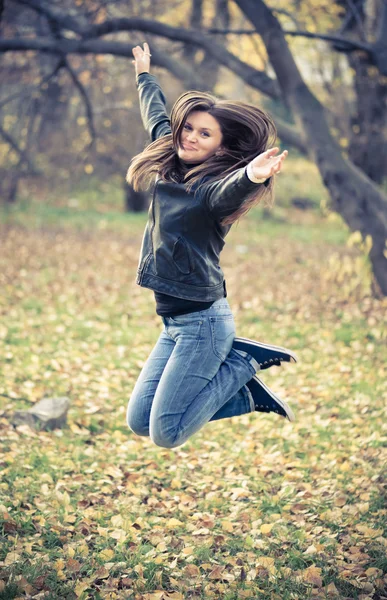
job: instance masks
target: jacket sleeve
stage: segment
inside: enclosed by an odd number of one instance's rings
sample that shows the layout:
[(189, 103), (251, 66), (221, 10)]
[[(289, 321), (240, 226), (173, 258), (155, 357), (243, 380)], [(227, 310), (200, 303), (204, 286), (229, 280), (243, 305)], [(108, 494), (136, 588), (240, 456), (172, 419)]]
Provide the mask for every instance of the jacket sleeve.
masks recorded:
[(246, 171), (246, 167), (242, 167), (224, 177), (222, 180), (206, 184), (200, 189), (200, 196), (207, 209), (215, 219), (220, 220), (230, 215), (243, 205), (244, 201), (257, 189), (257, 186), (269, 186), (270, 178), (263, 183), (254, 183), (248, 177)]
[(137, 76), (136, 81), (139, 96), (141, 116), (144, 126), (150, 137), (152, 142), (163, 136), (171, 133), (170, 121), (166, 109), (166, 100), (161, 88), (155, 76), (148, 73), (142, 73)]

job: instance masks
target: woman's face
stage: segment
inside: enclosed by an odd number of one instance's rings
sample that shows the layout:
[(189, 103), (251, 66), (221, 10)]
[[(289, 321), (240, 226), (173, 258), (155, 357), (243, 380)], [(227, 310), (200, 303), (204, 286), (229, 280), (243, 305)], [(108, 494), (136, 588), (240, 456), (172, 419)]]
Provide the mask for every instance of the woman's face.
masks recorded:
[(221, 147), (222, 135), (219, 123), (215, 118), (208, 113), (203, 111), (191, 111), (188, 115), (183, 128), (180, 141), (181, 145), (178, 150), (178, 155), (180, 159), (187, 163), (199, 163), (204, 161), (213, 155)]

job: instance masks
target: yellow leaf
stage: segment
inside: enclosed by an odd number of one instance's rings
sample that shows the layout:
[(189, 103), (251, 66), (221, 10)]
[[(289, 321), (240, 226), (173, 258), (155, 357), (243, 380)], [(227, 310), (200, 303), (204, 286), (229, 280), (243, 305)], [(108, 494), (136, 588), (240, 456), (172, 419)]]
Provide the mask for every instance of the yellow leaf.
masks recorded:
[(267, 557), (263, 556), (258, 558), (257, 562), (257, 566), (260, 566), (266, 569), (270, 574), (274, 575), (276, 571), (276, 569), (274, 565), (275, 561), (275, 559), (271, 557)]
[(218, 565), (208, 574), (209, 579), (213, 579), (217, 580), (222, 579), (222, 574), (225, 568), (226, 567), (222, 565)]
[(8, 566), (18, 561), (19, 560), (21, 555), (15, 552), (16, 551), (10, 551), (6, 556), (4, 562), (4, 566)]
[(262, 556), (258, 558), (257, 563), (258, 564), (265, 567), (272, 566), (274, 565), (275, 561), (276, 560), (272, 557), (270, 557)]
[(110, 520), (113, 527), (118, 528), (122, 527), (123, 523), (123, 519), (121, 515), (114, 515)]
[(61, 558), (62, 559), (57, 559), (54, 564), (54, 567), (56, 571), (64, 569), (65, 563), (65, 561)]
[(359, 532), (364, 534), (365, 537), (373, 538), (383, 534), (383, 529), (378, 529), (376, 530), (371, 528), (364, 525), (356, 524), (356, 528)]
[(333, 582), (332, 582), (324, 588), (324, 590), (328, 595), (329, 596), (338, 596), (339, 594), (339, 592)]
[(184, 575), (187, 577), (196, 577), (200, 576), (200, 572), (199, 568), (196, 565), (190, 564), (186, 566), (184, 570)]
[(179, 520), (175, 518), (172, 518), (167, 521), (166, 526), (169, 529), (175, 529), (175, 528), (183, 526), (183, 523)]
[(89, 552), (89, 549), (86, 543), (79, 545), (77, 549), (79, 555), (83, 557), (84, 557), (88, 556)]
[(365, 574), (369, 577), (375, 577), (382, 576), (383, 573), (381, 569), (375, 568), (368, 568), (365, 572)]
[(109, 533), (109, 537), (115, 539), (120, 542), (124, 542), (126, 540), (127, 536), (126, 532), (120, 528)]
[(273, 528), (274, 524), (263, 524), (260, 526), (260, 530), (262, 534), (266, 535), (270, 535)]
[(162, 564), (169, 558), (164, 556), (158, 555), (160, 556), (156, 556), (153, 561), (156, 564)]
[(75, 523), (76, 519), (77, 519), (75, 515), (66, 515), (64, 519), (64, 522), (69, 523)]
[(339, 507), (343, 507), (347, 502), (347, 496), (343, 495), (345, 494), (340, 494), (335, 498), (334, 502), (335, 506)]
[(165, 552), (169, 549), (164, 541), (161, 541), (156, 547), (157, 550), (161, 552)]
[(108, 548), (106, 548), (99, 553), (99, 557), (103, 560), (106, 561), (112, 560), (115, 554), (113, 550)]
[(321, 568), (316, 567), (312, 565), (306, 569), (301, 572), (301, 576), (304, 581), (313, 585), (317, 587), (322, 587)]
[(75, 586), (75, 593), (77, 596), (78, 597), (82, 595), (89, 586), (90, 585), (89, 582), (78, 582)]
[(94, 573), (93, 578), (94, 580), (101, 579), (105, 579), (109, 577), (109, 571), (103, 566), (102, 566)]
[(233, 523), (229, 522), (231, 521), (224, 520), (223, 522), (222, 520), (222, 529), (229, 532), (232, 532), (234, 528)]
[(201, 528), (192, 532), (192, 536), (203, 535), (208, 535), (210, 532), (211, 531), (207, 528)]
[(163, 600), (164, 596), (164, 592), (162, 591), (155, 591), (155, 592), (147, 594), (146, 594), (143, 596), (144, 600)]
[(193, 553), (195, 549), (193, 546), (187, 546), (182, 550), (181, 554), (185, 556), (189, 556), (189, 555), (193, 554)]

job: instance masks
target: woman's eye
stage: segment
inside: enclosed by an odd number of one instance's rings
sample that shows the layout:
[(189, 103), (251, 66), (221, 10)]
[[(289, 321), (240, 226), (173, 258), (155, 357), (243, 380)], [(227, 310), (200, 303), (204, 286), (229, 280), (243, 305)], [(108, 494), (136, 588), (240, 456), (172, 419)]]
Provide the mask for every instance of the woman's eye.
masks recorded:
[[(191, 130), (191, 126), (190, 126), (186, 124), (183, 127), (183, 129)], [(207, 132), (202, 132), (202, 134), (206, 137), (210, 137), (209, 133)]]

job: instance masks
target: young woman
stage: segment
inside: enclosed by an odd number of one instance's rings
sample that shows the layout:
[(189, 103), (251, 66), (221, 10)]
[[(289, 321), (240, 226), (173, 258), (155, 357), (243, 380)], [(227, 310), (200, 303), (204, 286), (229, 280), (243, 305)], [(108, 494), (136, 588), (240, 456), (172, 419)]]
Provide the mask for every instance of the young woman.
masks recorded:
[(272, 195), (273, 175), (280, 172), (287, 154), (270, 145), (276, 139), (276, 128), (270, 116), (259, 108), (237, 101), (220, 100), (207, 93), (197, 91), (183, 92), (174, 105), (169, 119), (165, 106), (165, 98), (155, 77), (150, 74), (150, 55), (148, 44), (136, 46), (133, 51), (142, 119), (152, 141), (142, 153), (132, 159), (126, 179), (136, 189), (148, 187), (156, 179), (141, 251), (136, 283), (154, 290), (157, 314), (161, 317), (164, 328), (137, 381), (128, 405), (127, 422), (133, 433), (150, 437), (155, 444), (169, 448), (181, 445), (207, 422), (255, 411), (275, 412), (293, 421), (292, 409), (257, 378), (256, 372), (283, 361), (296, 362), (295, 354), (286, 349), (236, 337), (233, 317), (226, 296), (226, 287), (219, 260), (225, 237), (233, 223), (263, 197)]

